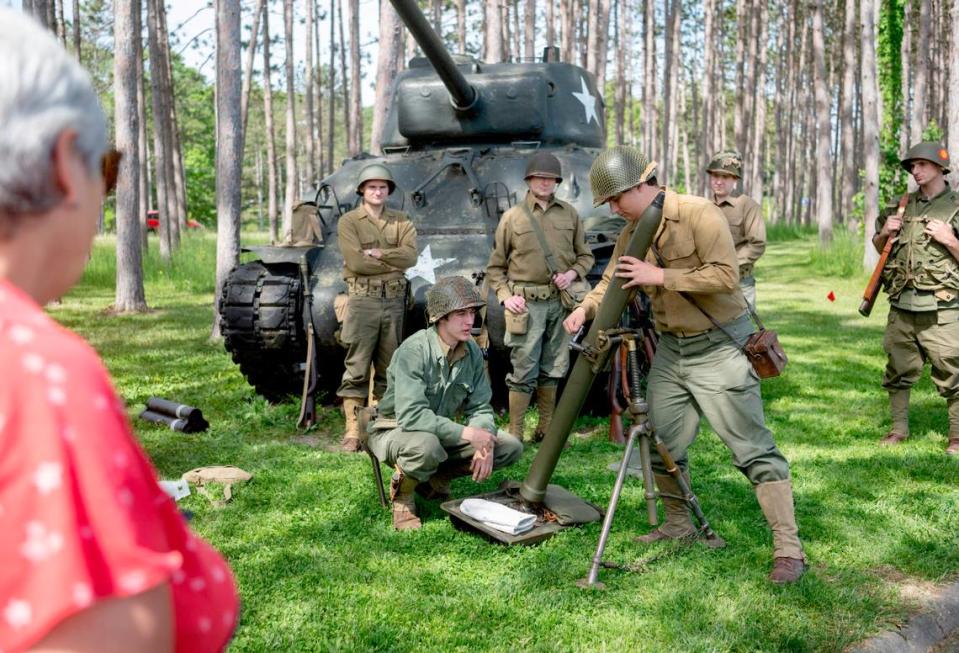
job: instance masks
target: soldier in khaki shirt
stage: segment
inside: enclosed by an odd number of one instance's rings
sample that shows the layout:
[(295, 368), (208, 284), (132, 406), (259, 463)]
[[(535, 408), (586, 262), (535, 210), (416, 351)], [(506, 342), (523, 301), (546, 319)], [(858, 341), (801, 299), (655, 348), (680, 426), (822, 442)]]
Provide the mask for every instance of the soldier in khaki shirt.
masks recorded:
[[(487, 270), (488, 282), (506, 311), (507, 327), (504, 342), (511, 350), (512, 371), (506, 378), (509, 394), (510, 431), (516, 438), (523, 440), (524, 417), (535, 389), (539, 419), (532, 440), (540, 441), (549, 427), (556, 400), (557, 384), (566, 374), (569, 363), (568, 340), (561, 324), (568, 312), (562, 303), (561, 293), (580, 293), (579, 300), (589, 288), (585, 278), (595, 261), (585, 242), (583, 227), (574, 208), (553, 196), (557, 185), (562, 182), (560, 161), (552, 154), (538, 153), (527, 162), (526, 179), (529, 190), (522, 203), (508, 210), (500, 220)], [(550, 251), (545, 253), (541, 237)]]
[(753, 275), (753, 269), (756, 262), (764, 253), (766, 245), (766, 234), (759, 204), (745, 195), (735, 193), (737, 185), (742, 175), (741, 171), (742, 165), (740, 154), (734, 151), (724, 151), (715, 155), (707, 167), (714, 202), (721, 210), (725, 216), (732, 234), (739, 267), (740, 287), (751, 308), (755, 311), (756, 299), (755, 279)]
[[(774, 566), (769, 578), (778, 583), (795, 581), (805, 570), (805, 561), (796, 526), (788, 461), (781, 455), (765, 423), (758, 377), (740, 347), (753, 330), (738, 282), (738, 266), (732, 240), (722, 213), (708, 200), (658, 188), (655, 177), (656, 164), (631, 147), (616, 147), (600, 153), (589, 174), (596, 206), (609, 202), (612, 210), (631, 223), (619, 238), (601, 282), (564, 322), (568, 332), (575, 333), (595, 312), (613, 275), (627, 280), (623, 288), (642, 288), (650, 297), (660, 341), (648, 376), (647, 399), (652, 423), (685, 474), (688, 466), (687, 450), (697, 436), (701, 417), (705, 415), (732, 455), (734, 465), (751, 481), (763, 512), (773, 532)], [(665, 469), (660, 458), (653, 453), (654, 477), (666, 510), (666, 523), (638, 540), (643, 542), (690, 537), (696, 533), (678, 483)], [(662, 223), (645, 262), (622, 254), (639, 218), (660, 192), (666, 192)], [(679, 292), (686, 292), (739, 341), (735, 343)]]
[(372, 164), (361, 170), (356, 192), (364, 198), (361, 205), (341, 217), (337, 225), (338, 243), (344, 262), (343, 276), (347, 283), (349, 299), (340, 338), (347, 347), (344, 373), (337, 395), (342, 398), (346, 427), (342, 444), (345, 451), (359, 451), (356, 411), (365, 405), (368, 396), (371, 363), (375, 369), (373, 392), (375, 398), (381, 398), (386, 390), (386, 372), (393, 354), (401, 340), (408, 285), (403, 273), (416, 262), (416, 230), (404, 213), (386, 208), (386, 199), (396, 188), (388, 168), (380, 164)]

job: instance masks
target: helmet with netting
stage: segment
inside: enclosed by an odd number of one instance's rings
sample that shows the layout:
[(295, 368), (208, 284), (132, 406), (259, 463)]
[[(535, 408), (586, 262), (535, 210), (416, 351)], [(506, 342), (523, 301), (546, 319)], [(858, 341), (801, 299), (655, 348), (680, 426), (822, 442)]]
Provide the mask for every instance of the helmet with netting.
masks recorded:
[(462, 276), (443, 277), (433, 285), (426, 294), (428, 319), (430, 324), (434, 324), (443, 317), (457, 310), (482, 307), (486, 303), (481, 296), (475, 285)]
[(911, 166), (914, 160), (923, 160), (931, 162), (939, 166), (943, 169), (943, 174), (949, 174), (950, 170), (950, 158), (948, 152), (940, 143), (934, 142), (921, 142), (912, 146), (906, 153), (901, 161), (901, 165), (907, 172), (911, 172)]
[(360, 172), (356, 186), (356, 195), (362, 195), (362, 188), (365, 182), (373, 180), (383, 181), (388, 185), (389, 191), (389, 195), (393, 193), (396, 187), (396, 184), (388, 168), (384, 164), (374, 163), (363, 168)]
[(625, 146), (616, 146), (605, 150), (599, 154), (592, 164), (589, 175), (594, 207), (600, 206), (619, 194), (647, 181), (655, 175), (657, 164), (649, 159), (636, 148)]
[(742, 156), (735, 150), (724, 150), (714, 155), (711, 160), (706, 169), (707, 173), (725, 174), (733, 176), (738, 178), (742, 178)]

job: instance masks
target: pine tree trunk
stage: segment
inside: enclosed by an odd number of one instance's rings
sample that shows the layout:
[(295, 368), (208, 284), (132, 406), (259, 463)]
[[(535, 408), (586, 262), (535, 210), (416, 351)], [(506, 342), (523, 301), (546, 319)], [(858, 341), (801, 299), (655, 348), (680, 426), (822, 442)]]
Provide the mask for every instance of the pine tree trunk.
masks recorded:
[(320, 24), (321, 24), (318, 0), (312, 0), (314, 7), (314, 27), (313, 31), (314, 45), (314, 51), (316, 58), (316, 71), (314, 83), (315, 89), (315, 121), (317, 172), (318, 177), (323, 178), (325, 174), (326, 166), (323, 131), (324, 121), (323, 105), (324, 101), (323, 90), (324, 86), (322, 68), (320, 61)]
[(279, 237), (277, 197), (278, 199), (278, 175), (272, 86), (269, 20), (269, 6), (265, 6), (263, 17), (263, 61), (264, 117), (266, 136), (267, 158), (267, 212), (271, 243), (278, 243)]
[(754, 98), (751, 103), (750, 126), (750, 139), (748, 169), (744, 172), (750, 180), (749, 187), (751, 196), (762, 206), (764, 192), (763, 187), (763, 161), (762, 157), (766, 124), (766, 82), (768, 47), (766, 43), (768, 34), (768, 7), (766, 2), (758, 2), (755, 10), (758, 35), (756, 39), (758, 54), (754, 67), (756, 82), (751, 88)]
[(841, 87), (841, 107), (840, 111), (842, 164), (839, 175), (841, 188), (838, 206), (840, 215), (848, 219), (852, 216), (853, 198), (856, 192), (856, 181), (859, 175), (855, 167), (854, 111), (857, 43), (858, 28), (857, 23), (857, 0), (845, 0), (845, 18), (843, 48), (843, 81)]
[[(615, 128), (615, 145), (623, 145), (625, 141), (625, 113), (627, 86), (625, 72), (625, 48), (620, 40), (620, 30), (616, 29), (614, 33), (614, 47), (616, 55), (616, 81), (614, 91)], [(629, 11), (624, 17), (623, 41), (629, 44), (630, 36)], [(613, 7), (614, 24), (620, 25), (620, 12), (621, 0), (615, 0)]]
[(466, 0), (456, 0), (457, 35), (457, 41), (460, 54), (466, 54)]
[[(959, 102), (955, 102), (955, 98), (959, 98), (959, 32), (959, 1), (953, 0), (950, 13), (952, 27), (949, 42), (949, 49), (947, 66), (949, 71), (948, 78), (948, 97), (953, 99), (947, 106), (947, 119), (946, 123), (948, 135), (947, 150), (954, 156), (959, 156)], [(951, 172), (952, 186), (953, 190), (959, 186), (959, 169)]]
[(139, 176), (140, 170), (138, 146), (140, 130), (137, 103), (137, 52), (140, 48), (140, 0), (114, 0), (114, 118), (116, 147), (124, 153), (118, 183), (116, 199), (116, 283), (114, 309), (119, 312), (137, 312), (147, 310), (143, 277), (140, 225)]
[[(150, 196), (151, 192), (149, 173), (149, 151), (148, 146), (146, 104), (144, 81), (144, 70), (142, 32), (142, 19), (137, 25), (138, 39), (136, 54), (136, 81), (138, 124), (138, 141), (137, 145), (139, 169), (138, 174), (138, 187), (139, 207), (138, 220), (140, 224), (141, 248), (144, 255), (148, 251), (149, 241), (147, 223), (147, 216), (152, 207)], [(142, 17), (142, 0), (135, 0), (138, 10)]]
[(830, 150), (830, 96), (826, 78), (824, 32), (821, 2), (814, 2), (812, 15), (814, 71), (815, 75), (816, 116), (817, 120), (816, 131), (817, 135), (816, 158), (816, 185), (817, 189), (816, 212), (820, 245), (831, 244), (833, 227), (832, 200), (833, 177), (831, 166), (832, 157)]
[(861, 72), (862, 90), (864, 172), (863, 182), (864, 202), (864, 269), (870, 271), (874, 268), (879, 255), (872, 244), (872, 238), (875, 233), (875, 222), (879, 213), (879, 182), (880, 148), (879, 139), (881, 116), (878, 104), (879, 95), (876, 50), (876, 26), (879, 14), (879, 0), (860, 0)]
[(526, 61), (531, 62), (535, 60), (535, 26), (536, 4), (535, 0), (524, 0), (524, 57)]
[(913, 88), (914, 98), (911, 125), (911, 141), (910, 145), (923, 140), (923, 132), (928, 125), (930, 113), (929, 81), (930, 65), (929, 55), (931, 47), (931, 27), (930, 4), (929, 0), (919, 1), (919, 14), (918, 33), (915, 51), (915, 79)]
[(185, 182), (176, 113), (175, 99), (169, 41), (169, 32), (166, 17), (165, 3), (161, 0), (157, 4), (159, 23), (159, 42), (162, 67), (162, 85), (163, 91), (162, 102), (168, 117), (168, 125), (170, 177), (172, 181), (172, 192), (168, 196), (168, 201), (173, 200), (170, 209), (170, 231), (171, 247), (175, 251), (180, 248), (181, 232), (185, 229), (186, 215)]
[(343, 7), (344, 1), (348, 1), (352, 2), (354, 0), (342, 0), (337, 7), (337, 24), (339, 36), (340, 72), (342, 91), (343, 131), (345, 135), (344, 142), (345, 147), (349, 150), (349, 140), (352, 133), (351, 128), (350, 91), (350, 85), (347, 81), (347, 70), (346, 55), (347, 49), (344, 29), (343, 12)]
[(702, 128), (698, 131), (699, 155), (697, 169), (697, 184), (689, 188), (697, 188), (699, 193), (708, 195), (708, 178), (704, 171), (709, 162), (709, 158), (714, 154), (715, 143), (712, 138), (715, 107), (714, 89), (713, 85), (715, 60), (714, 17), (716, 13), (715, 0), (704, 0), (704, 36), (702, 98), (701, 103), (703, 110)]
[(64, 15), (63, 0), (54, 0), (54, 11), (56, 26), (56, 34), (58, 39), (63, 47), (66, 48), (66, 29)]
[(483, 0), (485, 8), (486, 17), (484, 33), (484, 61), (488, 63), (498, 63), (504, 60), (502, 13), (499, 0)]
[(72, 5), (72, 31), (74, 52), (78, 62), (82, 63), (82, 54), (80, 20), (80, 0), (73, 0)]
[(330, 10), (328, 17), (330, 28), (329, 38), (330, 48), (330, 57), (328, 66), (329, 88), (328, 123), (327, 146), (327, 174), (331, 174), (335, 167), (334, 154), (335, 138), (336, 84), (336, 49), (335, 29), (336, 23), (335, 19), (337, 6), (336, 0), (330, 0)]
[(747, 66), (746, 57), (747, 28), (749, 21), (748, 0), (736, 0), (736, 16), (738, 37), (736, 41), (736, 86), (734, 112), (734, 135), (737, 149), (742, 153), (744, 141), (744, 126), (746, 94), (744, 91), (746, 67)]
[(259, 22), (264, 9), (265, 0), (258, 0), (252, 16), (252, 21), (249, 45), (246, 52), (246, 58), (242, 83), (241, 114), (243, 129), (243, 136), (245, 141), (250, 91), (251, 93), (253, 64), (257, 48), (259, 32)]
[(380, 154), (383, 134), (388, 108), (392, 103), (396, 74), (400, 55), (401, 35), (403, 27), (398, 15), (392, 4), (387, 0), (383, 0), (380, 4), (378, 56), (377, 60), (374, 109), (372, 121), (371, 150), (374, 154)]
[(305, 155), (305, 175), (307, 188), (314, 187), (316, 180), (315, 165), (316, 151), (314, 98), (313, 91), (314, 81), (313, 46), (314, 0), (304, 0), (305, 12), (305, 84), (304, 93), (306, 132)]
[(164, 261), (170, 260), (172, 250), (171, 233), (171, 225), (173, 213), (170, 209), (175, 205), (172, 196), (175, 191), (172, 178), (172, 163), (170, 159), (168, 113), (165, 109), (162, 99), (164, 90), (162, 86), (163, 72), (158, 33), (159, 27), (159, 19), (157, 13), (157, 3), (163, 0), (147, 0), (148, 14), (148, 37), (150, 56), (150, 73), (154, 139), (155, 179), (157, 191), (157, 205), (159, 224), (158, 228), (160, 257)]
[(354, 156), (363, 151), (363, 121), (361, 99), (361, 68), (360, 45), (359, 10), (359, 0), (349, 0), (350, 30), (350, 70), (351, 76), (349, 100), (350, 121), (349, 138), (349, 153)]
[(282, 229), (284, 241), (288, 239), (291, 233), (293, 208), (297, 200), (298, 175), (297, 170), (297, 138), (295, 116), (295, 110), (296, 98), (294, 80), (293, 4), (293, 0), (283, 0), (285, 55), (285, 87), (286, 91), (285, 126), (285, 186)]
[[(555, 0), (545, 0), (546, 4), (545, 16), (546, 26), (546, 46), (551, 49), (556, 46), (555, 23)], [(534, 0), (528, 0), (532, 2), (535, 4)]]
[(655, 95), (656, 73), (654, 0), (644, 0), (645, 4), (644, 19), (644, 64), (643, 117), (644, 131), (643, 146), (651, 160), (658, 160), (658, 152), (656, 136), (656, 99)]
[(562, 31), (561, 50), (561, 57), (563, 62), (572, 63), (574, 59), (573, 54), (573, 48), (574, 28), (572, 7), (575, 0), (559, 0), (560, 4), (560, 19)]
[[(912, 0), (906, 0), (904, 9), (903, 30), (900, 55), (901, 59), (901, 85), (902, 111), (902, 121), (899, 127), (900, 147), (900, 152), (904, 153), (910, 145), (913, 104), (912, 100), (913, 78), (914, 69), (912, 65), (913, 5)], [(915, 183), (910, 175), (905, 175), (910, 185), (910, 191), (915, 190)], [(878, 22), (876, 27), (878, 31)]]
[[(218, 300), (228, 273), (238, 263), (240, 247), (240, 186), (242, 165), (241, 120), (240, 12), (239, 3), (231, 0), (216, 0), (217, 25), (216, 72), (216, 124), (217, 140), (216, 171), (217, 241), (216, 286), (214, 297)], [(218, 303), (214, 301), (213, 337), (220, 336)]]

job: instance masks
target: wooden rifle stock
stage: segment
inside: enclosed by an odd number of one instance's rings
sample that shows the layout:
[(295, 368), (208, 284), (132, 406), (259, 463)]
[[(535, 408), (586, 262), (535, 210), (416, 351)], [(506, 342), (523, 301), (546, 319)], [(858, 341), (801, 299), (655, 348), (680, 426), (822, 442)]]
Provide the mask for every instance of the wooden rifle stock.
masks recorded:
[(625, 440), (622, 416), (625, 409), (619, 402), (623, 364), (625, 349), (616, 351), (611, 358), (611, 369), (608, 384), (607, 393), (610, 409), (609, 441), (622, 444)]
[[(890, 235), (885, 244), (867, 285), (863, 294), (863, 299), (858, 310), (860, 314), (867, 318), (870, 315), (878, 295), (881, 284), (881, 274), (888, 260), (891, 250), (893, 244), (898, 237)], [(902, 218), (910, 195), (907, 193), (902, 196), (899, 202), (896, 215), (900, 219)]]

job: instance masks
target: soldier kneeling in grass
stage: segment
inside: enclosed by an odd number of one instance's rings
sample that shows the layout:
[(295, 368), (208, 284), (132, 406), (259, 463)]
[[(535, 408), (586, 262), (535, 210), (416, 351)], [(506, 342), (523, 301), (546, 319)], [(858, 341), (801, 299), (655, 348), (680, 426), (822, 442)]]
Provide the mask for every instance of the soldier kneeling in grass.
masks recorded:
[(390, 490), (393, 507), (393, 526), (399, 530), (420, 528), (421, 522), (416, 514), (414, 491), (429, 499), (449, 498), (451, 479), (469, 475), (476, 481), (486, 480), (494, 469), (510, 465), (522, 455), (523, 447), (519, 440), (506, 432), (496, 430), (491, 402), (492, 391), (484, 368), (482, 352), (471, 336), (477, 309), (486, 304), (474, 285), (462, 277), (447, 277), (438, 281), (427, 293), (427, 309), (430, 326), (409, 337), (396, 351), (387, 372), (387, 389), (378, 406), (378, 417), (369, 427), (368, 446), (378, 458), (395, 468)]

